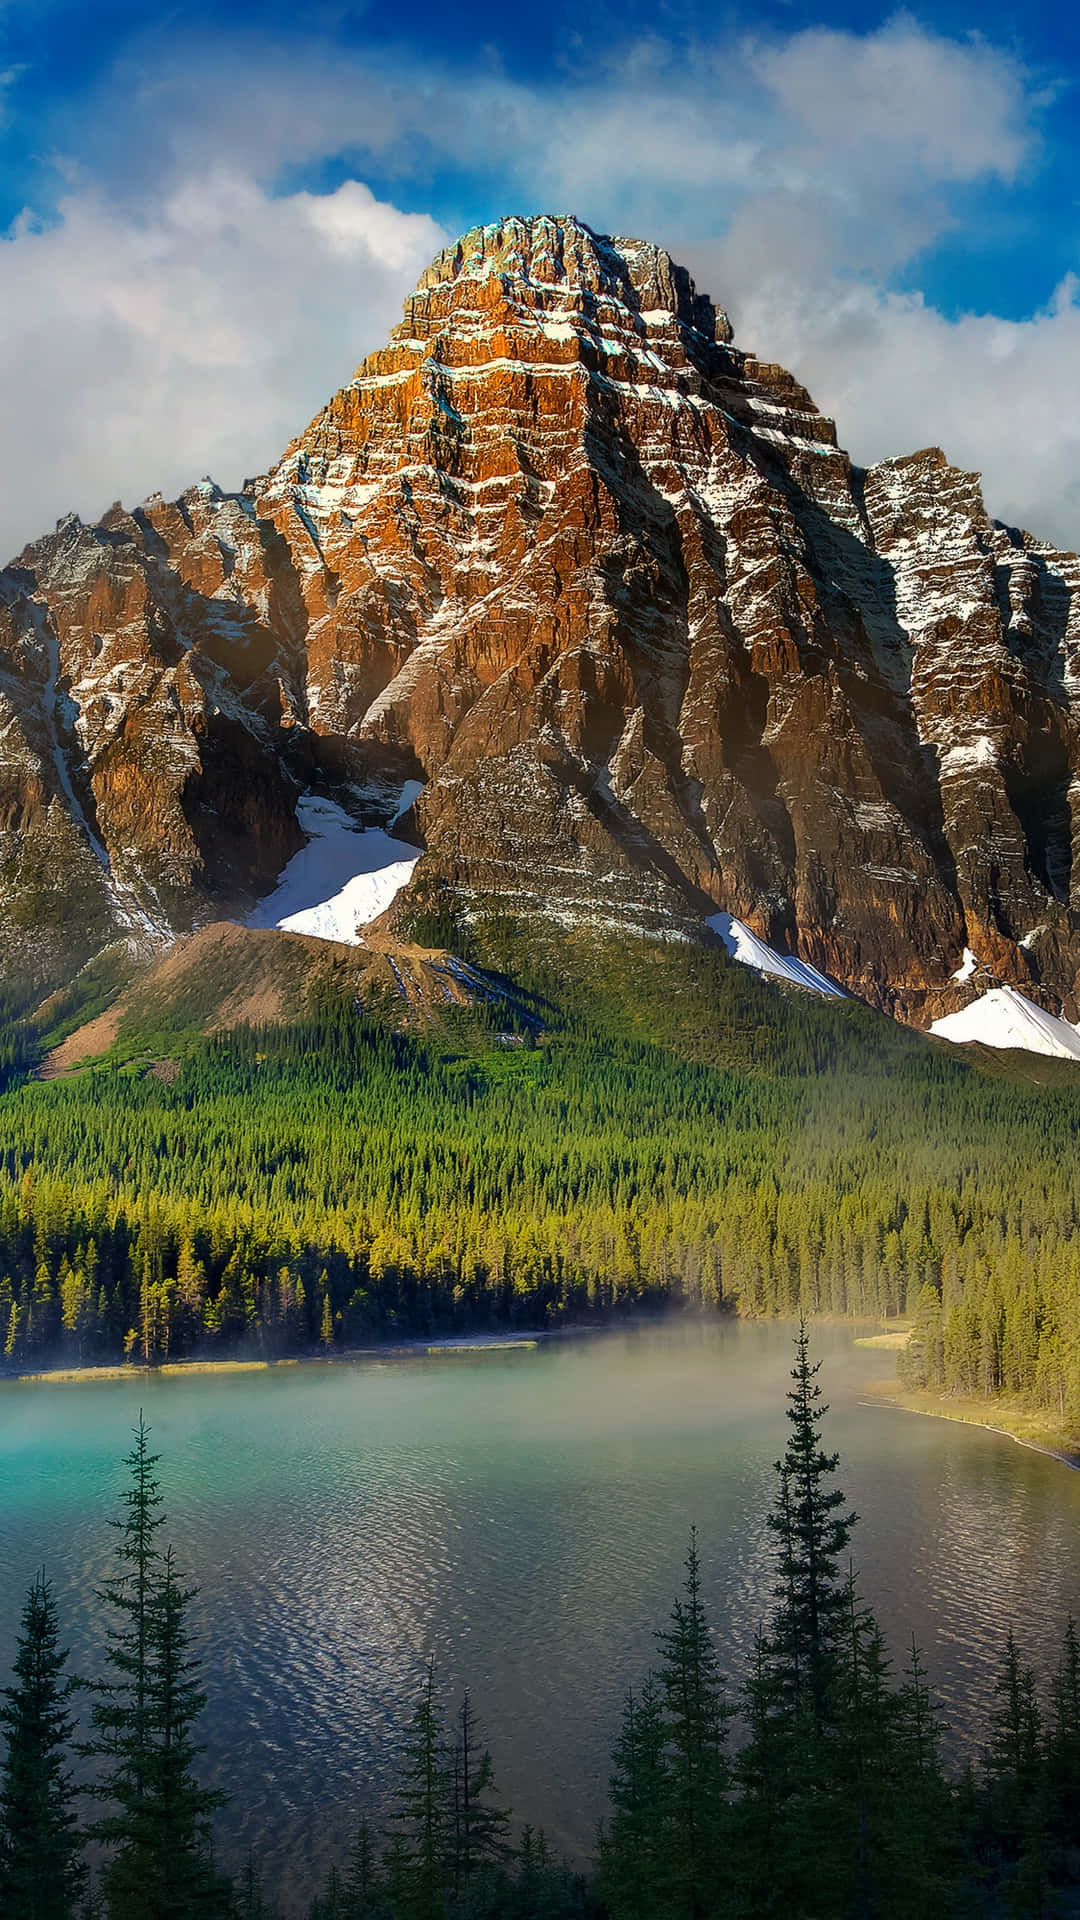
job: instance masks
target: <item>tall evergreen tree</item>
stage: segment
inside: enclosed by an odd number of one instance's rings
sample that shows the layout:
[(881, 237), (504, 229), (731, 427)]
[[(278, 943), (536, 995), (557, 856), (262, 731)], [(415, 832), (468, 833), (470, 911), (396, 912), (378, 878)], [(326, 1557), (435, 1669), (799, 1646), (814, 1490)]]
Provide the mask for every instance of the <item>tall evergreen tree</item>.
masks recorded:
[(898, 1717), (897, 1701), (889, 1686), (889, 1661), (880, 1627), (870, 1611), (858, 1601), (854, 1572), (850, 1569), (847, 1590), (847, 1635), (838, 1663), (835, 1729), (824, 1771), (832, 1802), (830, 1879), (840, 1897), (837, 1907), (848, 1910), (860, 1920), (895, 1910), (898, 1894), (896, 1833), (899, 1795), (902, 1791), (899, 1747), (895, 1736)]
[(177, 1581), (171, 1547), (161, 1561), (161, 1581), (152, 1601), (150, 1624), (149, 1712), (152, 1733), (151, 1762), (139, 1809), (139, 1822), (145, 1836), (139, 1863), (145, 1920), (198, 1920), (224, 1912), (227, 1888), (213, 1865), (211, 1827), (213, 1812), (225, 1803), (224, 1795), (200, 1787), (193, 1770), (201, 1749), (194, 1741), (194, 1728), (207, 1700), (197, 1680), (201, 1662), (191, 1655), (185, 1612), (196, 1590), (182, 1588)]
[(701, 1592), (696, 1530), (692, 1530), (682, 1593), (674, 1601), (669, 1626), (657, 1635), (661, 1655), (657, 1678), (666, 1745), (668, 1887), (671, 1913), (695, 1920), (712, 1911), (719, 1897), (722, 1869), (728, 1776), (725, 1748), (727, 1725), (730, 1715)]
[(345, 1920), (389, 1920), (390, 1913), (384, 1879), (379, 1869), (378, 1853), (373, 1835), (366, 1823), (361, 1822), (354, 1833), (342, 1882), (342, 1897)]
[(6, 1753), (0, 1773), (0, 1913), (18, 1920), (73, 1920), (84, 1879), (73, 1801), (75, 1792), (66, 1757), (74, 1725), (67, 1708), (72, 1684), (64, 1675), (69, 1653), (60, 1650), (58, 1616), (50, 1584), (42, 1572), (33, 1582), (26, 1597), (14, 1666), (15, 1684), (3, 1690), (0, 1720), (6, 1739)]
[(502, 1864), (512, 1851), (508, 1841), (509, 1813), (492, 1798), (495, 1789), (491, 1753), (478, 1745), (478, 1733), (469, 1691), (466, 1687), (455, 1726), (448, 1771), (449, 1801), (449, 1882), (454, 1895), (459, 1895), (480, 1868)]
[(838, 1569), (857, 1517), (852, 1511), (844, 1513), (845, 1497), (840, 1488), (828, 1485), (839, 1464), (839, 1455), (826, 1453), (820, 1443), (819, 1427), (828, 1410), (816, 1378), (822, 1362), (810, 1362), (808, 1326), (803, 1318), (795, 1342), (796, 1356), (786, 1414), (792, 1428), (783, 1459), (774, 1463), (779, 1482), (777, 1503), (767, 1520), (779, 1543), (779, 1579), (774, 1591), (779, 1604), (772, 1631), (774, 1657), (795, 1709), (808, 1713), (817, 1733), (825, 1726), (837, 1648), (843, 1639), (848, 1606), (846, 1584)]
[(266, 1901), (261, 1874), (253, 1853), (249, 1851), (245, 1867), (235, 1888), (233, 1906), (234, 1920), (274, 1920), (273, 1911)]
[(429, 1660), (424, 1683), (404, 1744), (404, 1765), (392, 1817), (399, 1828), (398, 1843), (387, 1852), (387, 1867), (398, 1920), (442, 1920), (445, 1913), (445, 1875), (448, 1837), (447, 1786), (444, 1737), (435, 1703), (435, 1662)]
[(124, 1462), (131, 1478), (121, 1497), (125, 1516), (109, 1523), (121, 1534), (115, 1550), (119, 1569), (98, 1596), (112, 1609), (119, 1622), (108, 1626), (106, 1660), (111, 1676), (92, 1685), (91, 1725), (94, 1737), (84, 1751), (105, 1763), (105, 1774), (92, 1790), (105, 1799), (137, 1800), (142, 1794), (149, 1757), (150, 1735), (148, 1707), (150, 1625), (159, 1557), (154, 1538), (164, 1522), (161, 1491), (155, 1473), (160, 1457), (150, 1452), (148, 1427), (140, 1411), (134, 1446)]
[(161, 1556), (154, 1539), (163, 1522), (162, 1498), (155, 1472), (159, 1457), (149, 1451), (149, 1429), (140, 1414), (133, 1450), (126, 1460), (131, 1481), (122, 1498), (127, 1512), (118, 1523), (120, 1573), (104, 1590), (103, 1597), (120, 1615), (120, 1625), (109, 1627), (106, 1657), (112, 1676), (95, 1684), (91, 1720), (94, 1737), (83, 1750), (104, 1764), (91, 1790), (113, 1808), (96, 1822), (93, 1832), (109, 1851), (100, 1877), (109, 1920), (199, 1920), (226, 1911), (226, 1891), (209, 1858), (209, 1822), (220, 1797), (204, 1792), (193, 1779), (192, 1766), (198, 1752), (191, 1733), (205, 1700), (196, 1683), (197, 1663), (190, 1658), (185, 1613), (191, 1594), (177, 1583), (171, 1549)]

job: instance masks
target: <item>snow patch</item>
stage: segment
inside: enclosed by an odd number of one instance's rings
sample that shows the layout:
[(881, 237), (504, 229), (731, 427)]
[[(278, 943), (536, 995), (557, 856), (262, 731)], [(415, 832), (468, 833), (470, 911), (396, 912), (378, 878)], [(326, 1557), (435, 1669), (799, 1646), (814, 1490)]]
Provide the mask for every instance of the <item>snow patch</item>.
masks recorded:
[(725, 913), (719, 913), (706, 920), (707, 927), (718, 935), (731, 957), (757, 971), (830, 997), (846, 997), (843, 989), (808, 963), (791, 956), (781, 955), (759, 939), (745, 924)]
[(1060, 1058), (1080, 1059), (1080, 1031), (1068, 1022), (1043, 1010), (1012, 987), (1005, 986), (991, 990), (969, 1006), (932, 1023), (930, 1033), (962, 1045), (978, 1042), (1000, 1049), (1013, 1048)]
[(976, 971), (979, 964), (977, 958), (970, 948), (964, 947), (961, 967), (952, 974), (953, 980), (959, 983), (964, 983), (970, 979)]
[[(385, 911), (409, 879), (420, 856), (419, 850), (379, 829), (359, 830), (346, 812), (331, 800), (308, 794), (298, 801), (297, 818), (310, 839), (281, 872), (277, 887), (247, 916), (247, 926), (286, 930), (351, 944), (360, 944), (360, 930)], [(405, 782), (399, 814), (407, 809), (406, 792), (416, 783)]]

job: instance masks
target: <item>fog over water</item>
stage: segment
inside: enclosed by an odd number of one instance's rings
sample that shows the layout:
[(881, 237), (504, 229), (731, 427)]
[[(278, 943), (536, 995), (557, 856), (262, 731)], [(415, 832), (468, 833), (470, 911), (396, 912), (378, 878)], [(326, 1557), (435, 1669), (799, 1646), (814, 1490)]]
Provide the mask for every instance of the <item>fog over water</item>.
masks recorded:
[[(52, 1574), (76, 1669), (97, 1673), (103, 1611), (93, 1594), (108, 1570), (121, 1466), (141, 1404), (151, 1424), (179, 1566), (202, 1586), (192, 1618), (207, 1655), (206, 1775), (234, 1795), (223, 1850), (235, 1869), (252, 1844), (293, 1899), (307, 1893), (344, 1846), (355, 1813), (378, 1813), (426, 1657), (433, 1652), (449, 1697), (470, 1683), (505, 1799), (564, 1848), (588, 1850), (603, 1803), (610, 1747), (626, 1686), (641, 1680), (679, 1580), (689, 1526), (698, 1525), (707, 1595), (725, 1668), (736, 1674), (770, 1602), (772, 1464), (784, 1444), (791, 1329), (773, 1324), (669, 1324), (545, 1344), (533, 1349), (446, 1352), (345, 1365), (290, 1366), (249, 1374), (53, 1385), (0, 1385), (0, 1669), (9, 1669), (21, 1596), (40, 1563)], [(894, 1355), (855, 1347), (847, 1328), (815, 1331), (830, 1412), (825, 1439), (842, 1454), (841, 1481), (862, 1518), (853, 1546), (862, 1586), (899, 1655), (915, 1628), (959, 1742), (979, 1740), (1001, 1641), (1010, 1620), (1034, 1659), (1053, 1661), (1067, 1610), (1080, 1611), (1080, 1474), (990, 1432), (859, 1403), (862, 1386), (893, 1371)]]

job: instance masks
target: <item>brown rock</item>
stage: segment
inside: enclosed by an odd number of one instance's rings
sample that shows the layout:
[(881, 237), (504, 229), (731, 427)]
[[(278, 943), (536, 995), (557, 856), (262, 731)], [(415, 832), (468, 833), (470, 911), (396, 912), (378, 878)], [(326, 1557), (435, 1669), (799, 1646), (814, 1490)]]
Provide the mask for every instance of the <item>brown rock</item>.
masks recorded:
[(96, 530), (67, 522), (4, 575), (0, 638), (0, 905), (12, 925), (38, 883), (9, 848), (52, 835), (63, 889), (81, 888), (89, 943), (104, 918), (184, 927), (264, 890), (300, 839), (293, 810), (298, 784), (320, 781), (375, 813), (406, 776), (425, 781), (415, 814), (427, 848), (417, 882), (441, 876), (468, 907), (481, 895), (505, 895), (518, 913), (690, 933), (711, 909), (726, 908), (888, 1011), (921, 1025), (973, 991), (951, 981), (966, 945), (996, 974), (1075, 1018), (1080, 957), (1080, 864), (1073, 865), (1080, 760), (1072, 660), (1080, 632), (1078, 560), (988, 519), (976, 481), (932, 450), (857, 471), (791, 375), (735, 349), (727, 319), (657, 247), (597, 237), (572, 219), (535, 218), (478, 229), (438, 257), (406, 304), (404, 321), (264, 477), (233, 498), (204, 483), (175, 503), (112, 511)]

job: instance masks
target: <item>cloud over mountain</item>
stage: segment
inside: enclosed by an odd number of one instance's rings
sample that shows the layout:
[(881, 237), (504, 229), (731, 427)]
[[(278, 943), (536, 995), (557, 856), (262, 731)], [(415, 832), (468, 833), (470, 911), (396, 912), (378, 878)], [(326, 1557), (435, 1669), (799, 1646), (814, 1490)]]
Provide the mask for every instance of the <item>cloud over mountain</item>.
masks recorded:
[(47, 180), (0, 250), (0, 424), (19, 454), (0, 486), (0, 543), (9, 552), (70, 506), (93, 514), (111, 497), (176, 486), (207, 468), (230, 485), (260, 466), (385, 330), (420, 264), (467, 219), (541, 205), (572, 207), (598, 228), (662, 235), (732, 311), (743, 343), (791, 365), (838, 418), (842, 437), (861, 460), (940, 440), (953, 458), (982, 469), (992, 509), (1068, 545), (1080, 541), (1080, 419), (1071, 378), (1079, 335), (1074, 280), (1046, 286), (1031, 314), (965, 312), (962, 282), (946, 307), (919, 293), (933, 251), (960, 239), (976, 253), (1004, 212), (1021, 206), (1040, 165), (1048, 87), (1011, 53), (979, 41), (948, 39), (903, 16), (866, 35), (818, 27), (785, 35), (733, 32), (704, 43), (645, 36), (609, 50), (569, 43), (563, 73), (525, 81), (487, 57), (453, 67), (428, 55), (347, 50), (315, 37), (285, 46), (239, 33), (206, 39), (158, 29), (135, 40), (83, 102), (47, 127), (65, 176), (61, 197), (49, 205)]

